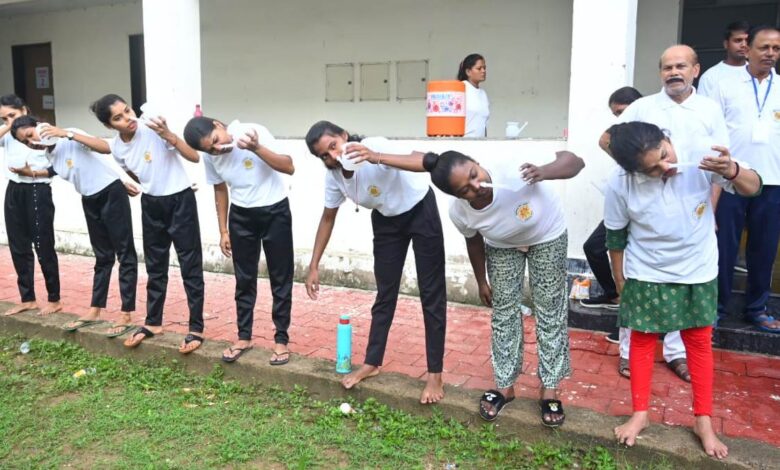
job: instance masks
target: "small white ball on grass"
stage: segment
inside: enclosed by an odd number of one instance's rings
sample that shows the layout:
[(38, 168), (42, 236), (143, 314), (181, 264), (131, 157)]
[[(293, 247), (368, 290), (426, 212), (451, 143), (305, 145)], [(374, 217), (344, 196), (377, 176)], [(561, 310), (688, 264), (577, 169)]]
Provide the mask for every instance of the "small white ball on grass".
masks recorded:
[(353, 409), (349, 403), (345, 402), (341, 404), (339, 408), (342, 413), (346, 415), (352, 413)]

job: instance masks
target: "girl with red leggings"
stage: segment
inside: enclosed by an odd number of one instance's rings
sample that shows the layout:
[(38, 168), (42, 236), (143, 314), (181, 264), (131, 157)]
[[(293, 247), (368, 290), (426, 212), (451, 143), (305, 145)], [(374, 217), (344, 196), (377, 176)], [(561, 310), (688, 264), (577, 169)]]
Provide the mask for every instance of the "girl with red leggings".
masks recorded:
[(619, 443), (633, 446), (640, 431), (649, 425), (648, 412), (651, 379), (656, 345), (660, 333), (679, 330), (686, 348), (693, 392), (694, 430), (707, 454), (720, 459), (728, 456), (728, 449), (717, 437), (711, 425), (713, 374), (711, 331), (716, 316), (718, 259), (714, 219), (710, 198), (711, 184), (718, 184), (728, 191), (745, 196), (759, 194), (762, 182), (757, 173), (731, 158), (727, 148), (717, 146), (701, 149), (675, 148), (667, 136), (655, 125), (639, 122), (629, 122), (613, 126), (607, 131), (610, 137), (609, 152), (621, 167), (610, 178), (605, 195), (605, 223), (612, 270), (621, 299), (620, 326), (632, 329), (630, 352), (631, 387), (633, 414), (627, 422), (614, 430)]

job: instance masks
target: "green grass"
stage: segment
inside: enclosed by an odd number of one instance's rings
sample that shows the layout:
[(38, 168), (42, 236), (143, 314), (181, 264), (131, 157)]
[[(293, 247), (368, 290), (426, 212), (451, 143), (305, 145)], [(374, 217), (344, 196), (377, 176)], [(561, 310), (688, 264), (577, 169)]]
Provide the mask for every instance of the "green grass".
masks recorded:
[[(208, 376), (190, 375), (170, 361), (139, 362), (92, 354), (69, 342), (31, 341), (31, 353), (22, 356), (18, 349), (24, 338), (0, 335), (0, 468), (47, 468), (71, 466), (78, 468), (403, 468), (440, 469), (450, 462), (459, 468), (496, 468), (607, 469), (628, 467), (603, 447), (584, 449), (558, 442), (527, 444), (508, 436), (498, 436), (491, 425), (472, 429), (435, 413), (433, 417), (418, 417), (388, 408), (374, 400), (351, 404), (359, 411), (346, 417), (338, 410), (339, 401), (315, 401), (302, 387), (292, 390), (246, 385), (224, 379), (219, 365)], [(97, 373), (76, 378), (71, 374), (85, 367), (96, 367)]]

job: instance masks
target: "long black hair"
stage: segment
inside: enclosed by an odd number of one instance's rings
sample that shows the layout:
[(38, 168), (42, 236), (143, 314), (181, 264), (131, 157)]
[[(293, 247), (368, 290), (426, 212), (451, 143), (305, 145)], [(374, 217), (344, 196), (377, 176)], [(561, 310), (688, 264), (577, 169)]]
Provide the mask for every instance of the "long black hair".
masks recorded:
[(111, 106), (118, 102), (125, 104), (127, 103), (122, 97), (116, 94), (107, 94), (92, 103), (89, 108), (92, 113), (94, 113), (98, 120), (105, 125), (110, 127), (111, 110)]
[(348, 135), (347, 142), (360, 142), (364, 137), (360, 135), (349, 133), (339, 126), (329, 121), (321, 120), (312, 125), (306, 135), (305, 140), (310, 153), (318, 157), (319, 157), (314, 149), (314, 147), (324, 135), (339, 136), (345, 133)]
[(474, 159), (466, 155), (456, 151), (447, 151), (439, 155), (432, 152), (426, 153), (423, 158), (423, 168), (430, 173), (433, 184), (443, 192), (450, 195), (455, 195), (450, 183), (450, 177), (453, 169), (468, 162), (474, 162)]
[(613, 125), (607, 131), (610, 135), (609, 149), (614, 160), (625, 170), (630, 173), (636, 172), (639, 168), (642, 157), (650, 150), (658, 149), (667, 137), (659, 127), (653, 124), (636, 121)]
[(477, 53), (472, 53), (467, 56), (463, 60), (459, 65), (457, 76), (457, 79), (462, 81), (464, 80), (468, 80), (468, 77), (466, 71), (474, 67), (475, 64), (480, 60), (484, 61), (484, 57)]

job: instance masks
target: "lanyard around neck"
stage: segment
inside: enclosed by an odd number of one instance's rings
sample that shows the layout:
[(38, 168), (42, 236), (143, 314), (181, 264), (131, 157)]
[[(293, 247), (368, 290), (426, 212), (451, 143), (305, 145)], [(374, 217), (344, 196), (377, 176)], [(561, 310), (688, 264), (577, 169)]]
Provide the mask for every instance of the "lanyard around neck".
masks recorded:
[(773, 78), (773, 74), (771, 70), (769, 76), (769, 81), (762, 103), (759, 103), (758, 92), (758, 87), (757, 82), (754, 76), (750, 72), (746, 64), (746, 69), (750, 75), (754, 91), (754, 95), (758, 111), (759, 119), (761, 116), (764, 108), (769, 94), (772, 86)]

